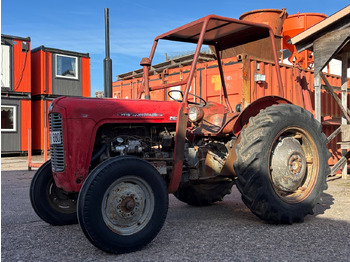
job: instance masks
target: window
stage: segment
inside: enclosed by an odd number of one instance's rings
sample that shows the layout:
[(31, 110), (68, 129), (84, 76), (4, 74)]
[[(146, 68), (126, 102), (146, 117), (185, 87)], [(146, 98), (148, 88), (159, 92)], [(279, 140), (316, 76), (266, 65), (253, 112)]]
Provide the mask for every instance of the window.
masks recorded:
[(1, 108), (1, 131), (16, 131), (16, 106), (8, 106), (2, 105)]
[(11, 88), (10, 87), (11, 81), (10, 83), (11, 75), (11, 70), (10, 55), (11, 47), (8, 45), (1, 45), (2, 52), (1, 53), (1, 87)]
[(56, 77), (78, 79), (78, 64), (77, 57), (68, 56), (64, 55), (58, 55), (57, 53), (56, 58)]

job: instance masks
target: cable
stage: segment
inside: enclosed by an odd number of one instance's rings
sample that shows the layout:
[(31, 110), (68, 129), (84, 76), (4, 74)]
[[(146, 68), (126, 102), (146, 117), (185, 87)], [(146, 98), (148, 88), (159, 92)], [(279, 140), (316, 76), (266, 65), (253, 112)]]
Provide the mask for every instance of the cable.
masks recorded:
[(27, 57), (29, 50), (28, 50), (25, 55), (25, 57), (21, 72), (19, 79), (18, 79), (16, 84), (14, 90), (18, 90), (17, 89), (19, 86), (21, 82), (23, 77), (24, 71), (26, 65)]

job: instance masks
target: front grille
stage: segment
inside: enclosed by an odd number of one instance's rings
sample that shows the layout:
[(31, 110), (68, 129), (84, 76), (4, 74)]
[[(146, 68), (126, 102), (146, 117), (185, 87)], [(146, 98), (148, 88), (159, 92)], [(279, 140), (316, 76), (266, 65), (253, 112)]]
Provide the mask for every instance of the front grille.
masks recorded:
[(50, 142), (51, 159), (52, 169), (54, 172), (60, 172), (64, 171), (65, 166), (64, 149), (63, 135), (62, 124), (62, 119), (61, 114), (57, 113), (50, 113), (49, 116), (49, 130), (50, 132), (59, 131), (61, 135), (61, 144), (51, 144)]

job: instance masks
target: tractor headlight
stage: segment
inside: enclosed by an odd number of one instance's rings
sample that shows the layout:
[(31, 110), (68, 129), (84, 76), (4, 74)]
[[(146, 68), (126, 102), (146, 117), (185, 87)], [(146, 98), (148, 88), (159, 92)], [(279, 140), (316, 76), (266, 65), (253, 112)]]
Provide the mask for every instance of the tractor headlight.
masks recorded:
[(191, 107), (189, 110), (189, 118), (192, 122), (196, 122), (200, 121), (203, 117), (204, 116), (204, 112), (202, 108), (196, 107)]

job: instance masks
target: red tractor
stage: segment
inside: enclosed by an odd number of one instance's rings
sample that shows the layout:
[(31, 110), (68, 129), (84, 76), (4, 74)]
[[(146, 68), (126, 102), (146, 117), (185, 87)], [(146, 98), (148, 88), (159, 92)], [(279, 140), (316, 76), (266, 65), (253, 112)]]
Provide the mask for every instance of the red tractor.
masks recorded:
[[(163, 226), (168, 211), (168, 193), (173, 193), (178, 199), (191, 205), (202, 206), (222, 200), (225, 195), (230, 193), (232, 186), (236, 184), (247, 207), (260, 218), (270, 223), (285, 223), (302, 222), (307, 214), (311, 214), (323, 191), (327, 188), (326, 178), (329, 173), (328, 159), (329, 153), (326, 147), (326, 138), (321, 129), (321, 124), (314, 119), (311, 113), (291, 103), (284, 98), (273, 33), (270, 26), (210, 15), (156, 37), (149, 57), (141, 60), (144, 72), (143, 86), (141, 91), (146, 99), (134, 100), (59, 97), (50, 104), (49, 115), (51, 159), (37, 171), (31, 183), (30, 194), (32, 206), (40, 218), (53, 225), (64, 225), (78, 222), (89, 241), (102, 250), (113, 253), (122, 253), (138, 250), (154, 239)], [(228, 98), (220, 55), (223, 50), (264, 38), (271, 39), (280, 93), (275, 96), (267, 96), (255, 101), (241, 111), (239, 105), (233, 110)], [(150, 88), (149, 81), (149, 71), (158, 41), (162, 39), (195, 43), (196, 49), (188, 77), (176, 83), (166, 83)], [(189, 93), (201, 48), (203, 44), (212, 46), (215, 50), (221, 79), (222, 91), (226, 105), (206, 101)], [(174, 86), (185, 86), (184, 92), (178, 91), (175, 101), (148, 101), (150, 91), (169, 88)], [(174, 98), (173, 90), (168, 93)]]

